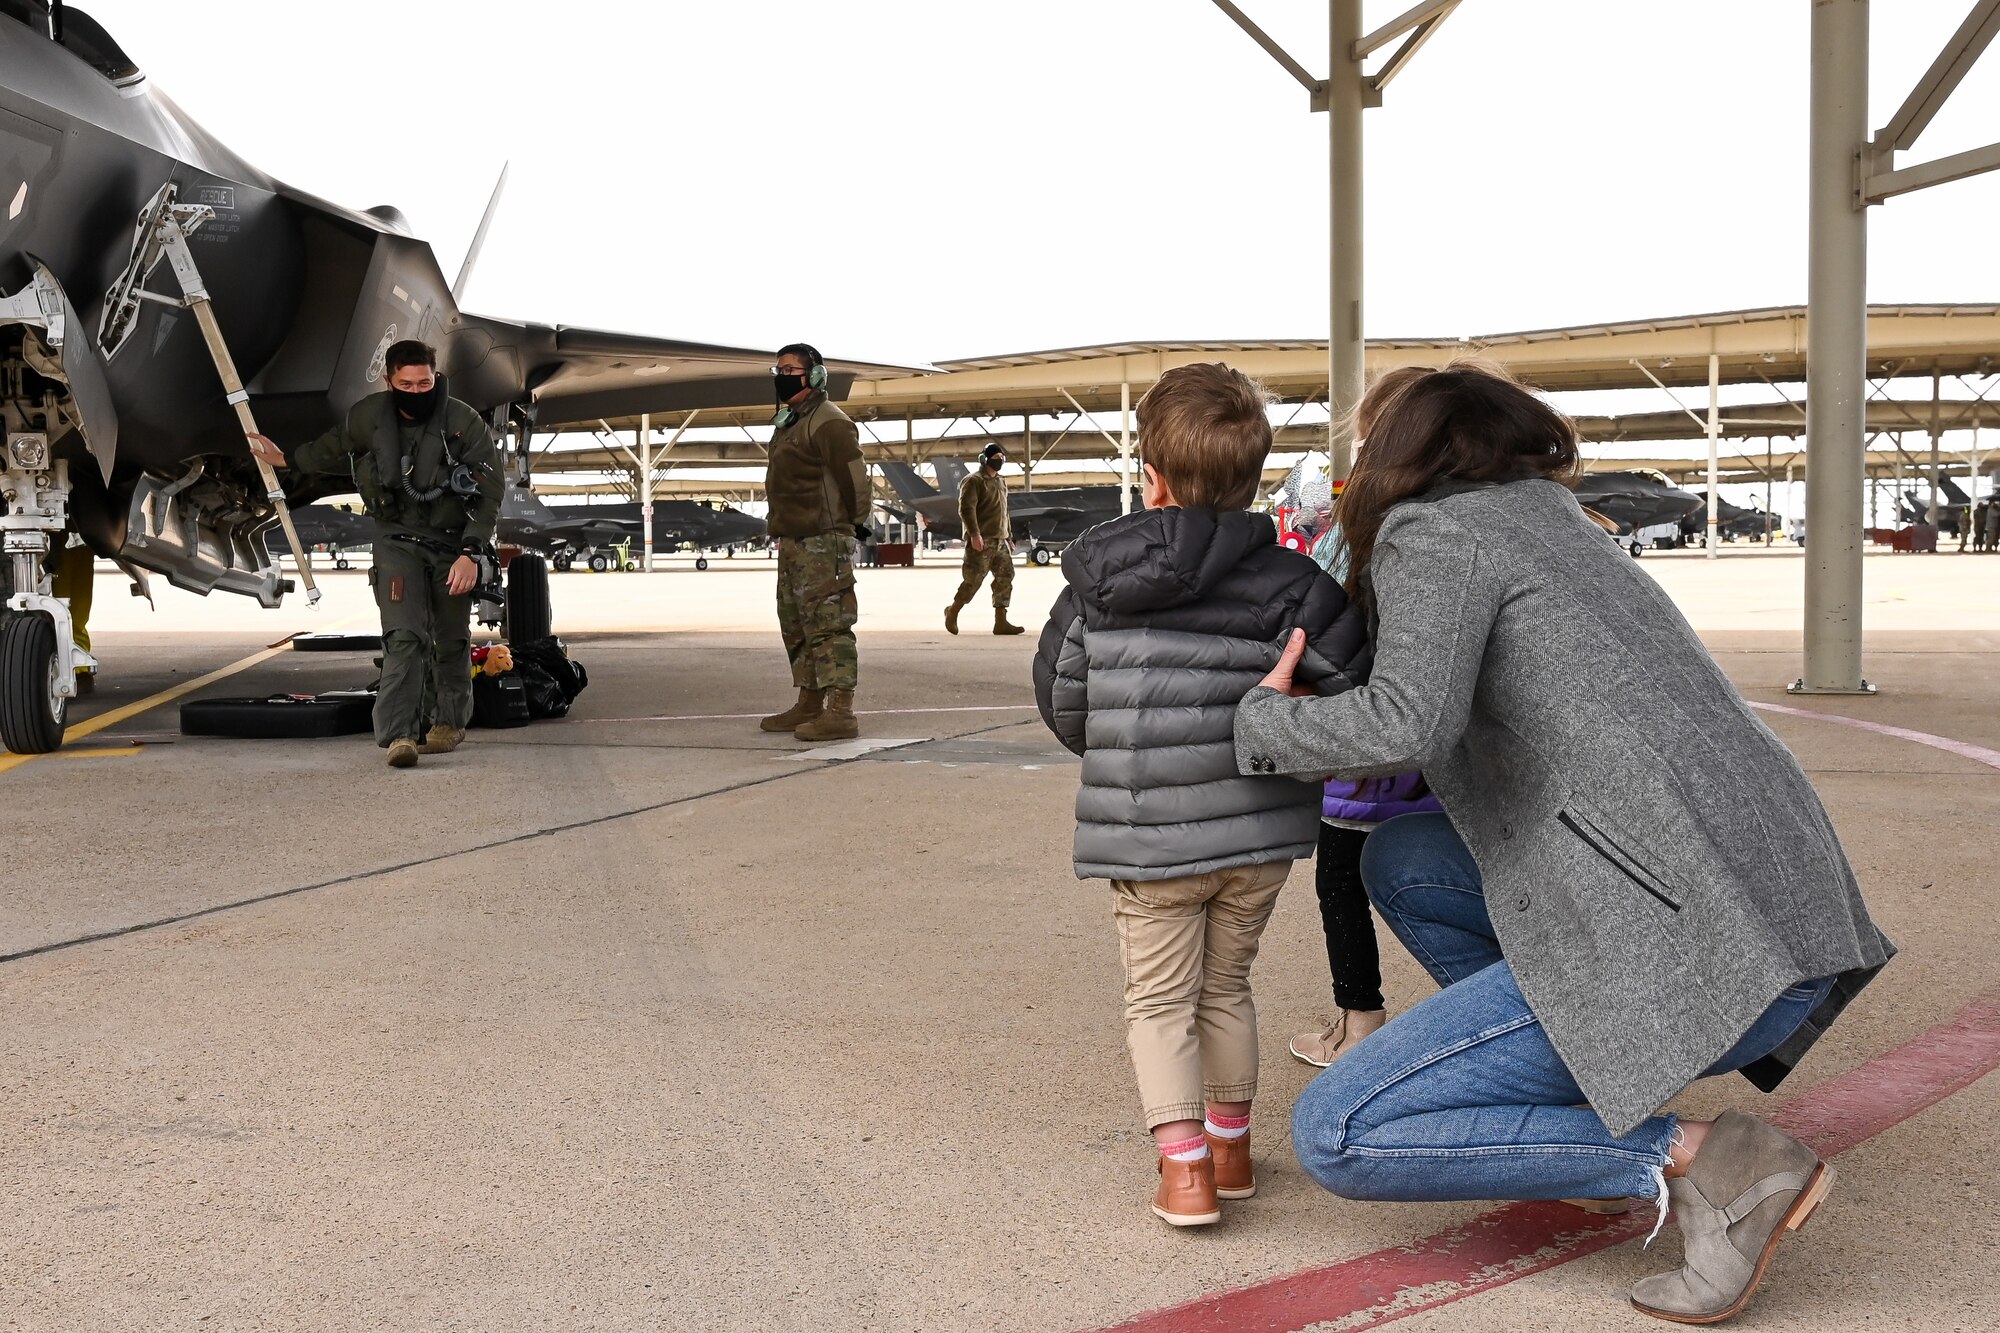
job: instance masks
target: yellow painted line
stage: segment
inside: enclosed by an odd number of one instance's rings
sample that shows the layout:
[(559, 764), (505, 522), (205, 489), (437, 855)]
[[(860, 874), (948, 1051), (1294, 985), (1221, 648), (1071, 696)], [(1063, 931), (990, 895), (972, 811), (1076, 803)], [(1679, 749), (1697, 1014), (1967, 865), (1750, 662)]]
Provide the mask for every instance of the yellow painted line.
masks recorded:
[(135, 745), (123, 747), (107, 748), (66, 749), (55, 752), (54, 757), (68, 759), (115, 757), (128, 757), (138, 754), (142, 747)]
[[(241, 672), (281, 654), (291, 651), (289, 638), (281, 646), (265, 649), (198, 678), (96, 716), (67, 728), (64, 737), (65, 746)], [(43, 756), (34, 755), (0, 754), (0, 773), (5, 773)], [(356, 623), (364, 617), (353, 616), (326, 626), (329, 631)]]

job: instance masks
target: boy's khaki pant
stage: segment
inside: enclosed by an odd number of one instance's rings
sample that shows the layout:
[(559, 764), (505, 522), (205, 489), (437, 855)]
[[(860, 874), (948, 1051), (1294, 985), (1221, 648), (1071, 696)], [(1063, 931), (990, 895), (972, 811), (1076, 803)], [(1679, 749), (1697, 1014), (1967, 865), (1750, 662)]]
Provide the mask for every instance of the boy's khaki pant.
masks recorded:
[(1128, 1040), (1148, 1129), (1169, 1121), (1202, 1119), (1206, 1101), (1246, 1101), (1256, 1094), (1258, 1065), (1256, 1016), (1248, 979), (1262, 933), (1291, 867), (1288, 860), (1150, 882), (1112, 880), (1124, 971)]

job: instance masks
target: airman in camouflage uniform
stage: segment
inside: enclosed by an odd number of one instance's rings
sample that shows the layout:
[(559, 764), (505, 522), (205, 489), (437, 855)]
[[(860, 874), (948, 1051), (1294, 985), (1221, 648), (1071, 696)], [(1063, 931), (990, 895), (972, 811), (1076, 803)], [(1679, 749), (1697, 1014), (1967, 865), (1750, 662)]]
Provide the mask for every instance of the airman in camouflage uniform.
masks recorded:
[(825, 367), (815, 348), (793, 343), (781, 350), (773, 372), (780, 406), (766, 476), (767, 528), (778, 544), (778, 610), (780, 627), (799, 697), (791, 709), (761, 720), (763, 731), (790, 731), (799, 740), (822, 741), (852, 738), (859, 734), (852, 701), (858, 678), (858, 654), (853, 629), (858, 614), (853, 565), (855, 543), (864, 528), (870, 489), (854, 423), (825, 394)]
[(992, 593), (996, 635), (1019, 635), (1025, 629), (1009, 622), (1006, 616), (1013, 585), (1014, 571), (1007, 489), (999, 474), (1007, 459), (1003, 446), (996, 442), (988, 444), (980, 454), (980, 467), (960, 484), (959, 509), (965, 542), (962, 581), (951, 605), (945, 609), (945, 626), (950, 634), (958, 634), (958, 612), (972, 601), (989, 571), (993, 577)]

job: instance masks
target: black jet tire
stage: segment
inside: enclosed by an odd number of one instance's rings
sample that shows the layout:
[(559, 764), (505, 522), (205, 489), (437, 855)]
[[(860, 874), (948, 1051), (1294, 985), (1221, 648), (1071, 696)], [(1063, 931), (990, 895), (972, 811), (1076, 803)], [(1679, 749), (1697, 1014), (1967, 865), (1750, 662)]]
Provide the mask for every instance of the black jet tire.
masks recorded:
[(9, 615), (0, 631), (0, 743), (16, 754), (39, 754), (55, 751), (62, 742), (69, 700), (55, 694), (61, 663), (53, 619), (41, 612), (26, 612)]
[(272, 696), (265, 698), (230, 698), (191, 700), (180, 706), (180, 729), (183, 735), (226, 737), (240, 739), (293, 739), (335, 737), (372, 731), (373, 691), (334, 691), (314, 696)]
[(573, 564), (573, 557), (567, 554), (559, 554), (553, 558), (551, 563), (554, 570), (558, 572), (568, 572)]
[(547, 566), (541, 557), (524, 553), (514, 557), (508, 566), (506, 602), (506, 637), (510, 642), (527, 641), (549, 637), (553, 632)]
[(351, 562), (343, 556), (335, 559), (334, 565), (337, 570), (345, 571), (351, 569)]
[(1030, 562), (1037, 567), (1046, 567), (1051, 563), (1053, 558), (1051, 552), (1044, 548), (1034, 547), (1030, 554)]
[(695, 568), (699, 571), (706, 571), (709, 567), (709, 560), (704, 556), (698, 556), (695, 562)]
[(1643, 546), (1636, 540), (1630, 543), (1629, 548), (1632, 558), (1636, 559), (1641, 558), (1643, 551)]
[(608, 571), (610, 564), (610, 558), (600, 553), (591, 555), (588, 560), (588, 568), (595, 573), (602, 573)]

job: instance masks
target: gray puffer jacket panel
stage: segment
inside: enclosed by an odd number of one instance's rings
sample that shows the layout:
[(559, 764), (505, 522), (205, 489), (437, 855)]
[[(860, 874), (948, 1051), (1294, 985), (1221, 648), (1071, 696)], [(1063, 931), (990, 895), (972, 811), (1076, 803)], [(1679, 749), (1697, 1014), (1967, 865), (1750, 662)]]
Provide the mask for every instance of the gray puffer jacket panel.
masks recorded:
[(1365, 679), (1368, 653), (1364, 626), (1333, 581), (1307, 558), (1281, 548), (1269, 518), (1242, 512), (1174, 508), (1131, 515), (1093, 529), (1064, 552), (1066, 587), (1042, 636), (1035, 669), (1038, 702), (1047, 725), (1084, 763), (1076, 805), (1075, 867), (1079, 878), (1154, 880), (1313, 855), (1318, 832), (1318, 787), (1296, 780), (1238, 773), (1233, 738), (1237, 703), (1273, 666), (1292, 627), (1304, 627), (1312, 647), (1299, 675), (1330, 694)]

